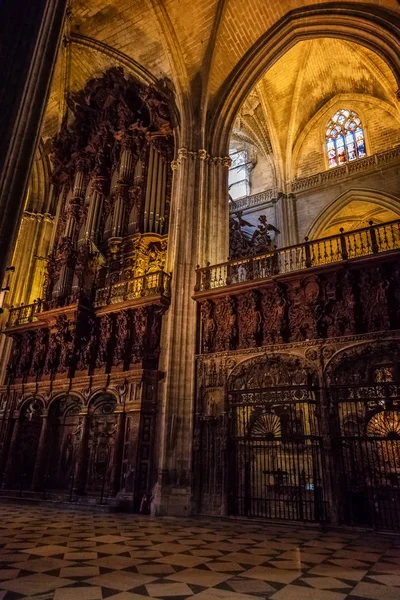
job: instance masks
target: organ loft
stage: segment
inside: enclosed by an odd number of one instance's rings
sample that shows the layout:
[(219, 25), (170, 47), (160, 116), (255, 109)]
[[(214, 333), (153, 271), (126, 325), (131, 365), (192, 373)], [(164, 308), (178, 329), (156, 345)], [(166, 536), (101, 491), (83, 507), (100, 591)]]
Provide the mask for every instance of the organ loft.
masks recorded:
[[(148, 514), (177, 516), (208, 515), (374, 527), (381, 530), (400, 531), (400, 118), (399, 5), (396, 1), (304, 4), (295, 0), (287, 3), (192, 0), (140, 3), (91, 0), (37, 0), (34, 7), (19, 0), (5, 0), (0, 28), (6, 51), (0, 55), (0, 206), (1, 328), (0, 351), (0, 498), (100, 506)], [(22, 36), (20, 21), (31, 24)]]

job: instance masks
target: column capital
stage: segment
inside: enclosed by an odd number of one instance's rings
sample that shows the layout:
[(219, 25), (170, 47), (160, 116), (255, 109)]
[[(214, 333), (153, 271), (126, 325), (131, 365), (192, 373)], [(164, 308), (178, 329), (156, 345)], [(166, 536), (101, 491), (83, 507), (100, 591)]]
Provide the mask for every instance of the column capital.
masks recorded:
[(208, 150), (202, 149), (201, 148), (198, 152), (199, 159), (205, 161), (207, 161), (210, 157), (207, 151)]
[(199, 159), (201, 161), (216, 165), (222, 166), (229, 169), (231, 167), (232, 161), (229, 156), (219, 157), (213, 157), (203, 148), (196, 151), (191, 151), (183, 147), (177, 150), (177, 158), (171, 161), (171, 170), (176, 171), (181, 164), (183, 160), (191, 159), (195, 160)]
[(218, 166), (222, 166), (229, 169), (230, 168), (232, 163), (232, 159), (228, 156), (224, 156), (226, 157), (210, 157), (209, 159), (210, 163)]

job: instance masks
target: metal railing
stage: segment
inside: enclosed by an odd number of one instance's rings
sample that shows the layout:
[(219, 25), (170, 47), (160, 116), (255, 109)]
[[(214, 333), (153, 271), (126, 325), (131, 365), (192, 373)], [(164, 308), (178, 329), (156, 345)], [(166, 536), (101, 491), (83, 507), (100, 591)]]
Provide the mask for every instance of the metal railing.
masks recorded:
[(26, 305), (21, 305), (17, 307), (10, 307), (8, 320), (5, 327), (10, 328), (19, 325), (32, 322), (37, 321), (37, 316), (43, 309), (43, 302), (40, 298), (34, 302), (30, 304)]
[(369, 227), (348, 232), (341, 229), (339, 234), (311, 241), (306, 238), (304, 243), (280, 249), (275, 248), (269, 252), (257, 256), (237, 259), (228, 262), (196, 269), (196, 292), (268, 278), (278, 275), (282, 275), (310, 268), (372, 255), (400, 248), (400, 220), (390, 222), (373, 226), (372, 220)]
[(102, 288), (98, 288), (95, 293), (94, 305), (96, 308), (108, 305), (155, 295), (160, 295), (167, 299), (170, 298), (170, 289), (171, 275), (161, 270), (156, 272), (148, 273), (142, 276), (133, 278), (129, 280), (115, 283)]

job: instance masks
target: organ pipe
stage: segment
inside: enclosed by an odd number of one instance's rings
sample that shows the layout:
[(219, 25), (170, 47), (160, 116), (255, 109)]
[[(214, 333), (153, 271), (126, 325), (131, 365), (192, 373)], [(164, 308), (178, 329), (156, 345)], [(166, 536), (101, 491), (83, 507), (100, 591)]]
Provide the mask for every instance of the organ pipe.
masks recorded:
[(154, 165), (154, 151), (153, 147), (150, 147), (148, 162), (147, 179), (146, 191), (144, 211), (144, 232), (147, 232), (149, 229), (149, 211), (151, 196), (151, 187), (152, 177)]
[(149, 217), (149, 231), (154, 231), (155, 204), (156, 203), (157, 191), (158, 172), (159, 164), (159, 154), (154, 148), (153, 150), (154, 158), (153, 162), (153, 166), (151, 180), (150, 200)]
[(166, 194), (167, 172), (167, 164), (164, 158), (162, 161), (162, 170), (161, 193), (160, 215), (159, 232), (161, 234), (165, 233), (164, 232), (165, 222), (165, 210)]
[(166, 162), (162, 155), (155, 148), (151, 147), (150, 150), (147, 177), (147, 181), (144, 212), (144, 232), (153, 232), (162, 233), (164, 228), (165, 218), (166, 193), (167, 181), (167, 177)]

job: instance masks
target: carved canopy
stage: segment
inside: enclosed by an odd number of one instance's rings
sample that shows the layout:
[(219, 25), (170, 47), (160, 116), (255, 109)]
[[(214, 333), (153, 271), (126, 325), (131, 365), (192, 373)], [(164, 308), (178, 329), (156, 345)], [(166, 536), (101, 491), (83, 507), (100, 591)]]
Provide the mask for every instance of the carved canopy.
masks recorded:
[(235, 390), (258, 389), (280, 386), (313, 386), (317, 385), (317, 377), (309, 365), (299, 358), (293, 356), (271, 355), (265, 355), (245, 361), (239, 364), (230, 376), (228, 383), (228, 388), (233, 391)]

